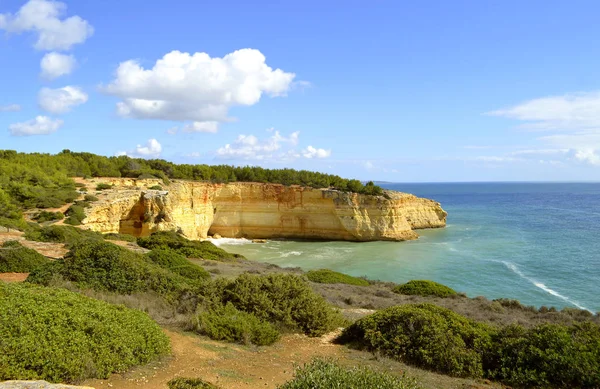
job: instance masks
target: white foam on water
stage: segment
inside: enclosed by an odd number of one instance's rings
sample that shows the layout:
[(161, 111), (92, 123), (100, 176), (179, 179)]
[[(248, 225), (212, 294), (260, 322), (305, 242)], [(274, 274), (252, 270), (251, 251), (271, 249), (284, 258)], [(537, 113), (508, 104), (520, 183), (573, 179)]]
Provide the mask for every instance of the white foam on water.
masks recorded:
[(280, 257), (286, 258), (293, 255), (294, 256), (299, 256), (303, 254), (303, 252), (299, 251), (288, 251), (290, 252), (285, 252), (281, 253)]
[(227, 245), (236, 245), (251, 244), (252, 242), (253, 241), (247, 239), (241, 238), (221, 238), (217, 239), (211, 238), (207, 238), (206, 240), (211, 242), (212, 243), (216, 246)]
[(558, 298), (575, 306), (580, 309), (590, 311), (588, 312), (594, 313), (589, 309), (572, 300), (567, 297), (548, 287), (545, 284), (525, 275), (515, 264), (507, 261), (501, 261), (504, 265), (516, 274), (530, 282), (535, 286), (544, 291)]

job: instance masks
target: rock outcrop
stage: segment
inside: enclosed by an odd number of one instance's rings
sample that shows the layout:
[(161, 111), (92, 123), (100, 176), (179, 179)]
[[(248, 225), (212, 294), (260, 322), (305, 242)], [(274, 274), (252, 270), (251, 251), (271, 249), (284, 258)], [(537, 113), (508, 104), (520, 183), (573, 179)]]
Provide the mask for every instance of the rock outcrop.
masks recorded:
[(397, 241), (416, 239), (415, 229), (445, 227), (447, 214), (437, 202), (407, 194), (387, 190), (384, 196), (371, 196), (334, 190), (256, 183), (242, 183), (216, 184), (203, 182), (181, 181), (172, 182), (164, 191), (145, 189), (157, 183), (151, 180), (115, 179), (102, 179), (107, 183), (114, 185), (112, 190), (104, 191), (100, 199), (87, 210), (87, 216), (83, 223), (86, 228), (104, 233), (125, 233), (137, 236), (144, 236), (158, 230), (178, 230), (191, 239), (200, 239), (216, 234), (226, 237), (255, 239), (278, 238), (360, 241), (386, 240)]

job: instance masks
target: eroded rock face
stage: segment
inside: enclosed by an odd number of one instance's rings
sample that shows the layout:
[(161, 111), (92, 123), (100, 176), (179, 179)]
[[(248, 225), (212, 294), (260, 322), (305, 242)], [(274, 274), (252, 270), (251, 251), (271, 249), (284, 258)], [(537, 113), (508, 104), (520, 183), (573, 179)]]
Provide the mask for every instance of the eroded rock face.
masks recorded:
[(45, 381), (7, 381), (3, 382), (0, 382), (0, 389), (95, 389), (90, 387), (76, 386), (67, 385), (59, 384), (51, 384)]
[(307, 188), (274, 184), (243, 183), (216, 184), (201, 182), (179, 181), (171, 183), (165, 191), (143, 189), (155, 185), (154, 181), (143, 182), (130, 179), (105, 179), (109, 183), (114, 184), (115, 188), (105, 193), (102, 198), (89, 209), (83, 224), (89, 229), (105, 233), (120, 232), (142, 237), (159, 230), (178, 230), (191, 239), (200, 239), (215, 234), (227, 237), (256, 239), (277, 238), (314, 239), (360, 241), (389, 240), (396, 241), (417, 239), (414, 229), (444, 227), (446, 223), (446, 213), (437, 202), (407, 194), (386, 190), (386, 196), (370, 196), (324, 189)]

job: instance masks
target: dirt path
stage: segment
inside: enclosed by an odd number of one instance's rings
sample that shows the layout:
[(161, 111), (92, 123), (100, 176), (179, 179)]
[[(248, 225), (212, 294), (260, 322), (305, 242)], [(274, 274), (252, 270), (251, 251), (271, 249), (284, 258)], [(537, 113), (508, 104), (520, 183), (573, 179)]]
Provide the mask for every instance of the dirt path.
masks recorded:
[(111, 388), (128, 389), (142, 387), (148, 389), (166, 389), (168, 381), (176, 377), (185, 377), (200, 378), (225, 388), (275, 388), (293, 377), (294, 366), (308, 362), (315, 356), (335, 357), (340, 355), (343, 347), (331, 344), (323, 339), (294, 334), (285, 336), (274, 346), (256, 348), (217, 342), (196, 335), (164, 330), (171, 340), (173, 355), (170, 359), (137, 369), (123, 375), (113, 375), (109, 380), (85, 380), (84, 385), (99, 388)]
[(39, 242), (26, 240), (25, 239), (22, 232), (17, 231), (17, 232), (0, 233), (0, 245), (7, 241), (14, 240), (18, 241), (24, 246), (33, 249), (37, 251), (41, 254), (48, 257), (53, 258), (60, 258), (64, 256), (68, 251), (62, 243)]
[(0, 273), (0, 281), (9, 282), (23, 282), (28, 277), (29, 273)]

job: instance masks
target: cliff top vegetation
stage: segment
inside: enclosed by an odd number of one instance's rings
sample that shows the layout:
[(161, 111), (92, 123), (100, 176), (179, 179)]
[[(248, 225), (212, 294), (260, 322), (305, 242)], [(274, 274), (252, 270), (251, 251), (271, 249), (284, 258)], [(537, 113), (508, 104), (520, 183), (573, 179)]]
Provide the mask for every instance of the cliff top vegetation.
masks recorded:
[(167, 185), (171, 179), (182, 179), (218, 183), (241, 182), (251, 182), (270, 183), (318, 188), (328, 188), (370, 195), (383, 195), (382, 188), (370, 182), (365, 185), (358, 180), (342, 178), (336, 175), (293, 169), (267, 169), (249, 166), (239, 167), (227, 165), (203, 165), (177, 164), (160, 159), (136, 159), (125, 156), (109, 157), (83, 152), (72, 152), (66, 149), (55, 155), (39, 153), (19, 153), (13, 150), (0, 150), (0, 225), (9, 226), (23, 229), (22, 214), (23, 209), (42, 208), (57, 208), (78, 198), (81, 191), (87, 190), (74, 182), (72, 177), (122, 177), (148, 179), (153, 178), (161, 179)]

